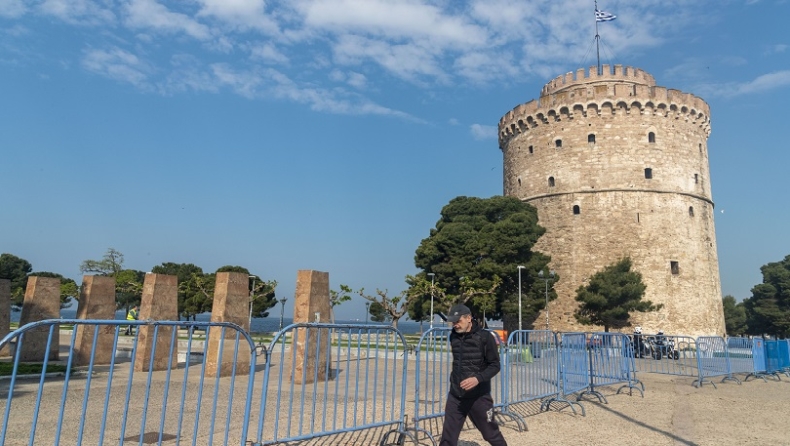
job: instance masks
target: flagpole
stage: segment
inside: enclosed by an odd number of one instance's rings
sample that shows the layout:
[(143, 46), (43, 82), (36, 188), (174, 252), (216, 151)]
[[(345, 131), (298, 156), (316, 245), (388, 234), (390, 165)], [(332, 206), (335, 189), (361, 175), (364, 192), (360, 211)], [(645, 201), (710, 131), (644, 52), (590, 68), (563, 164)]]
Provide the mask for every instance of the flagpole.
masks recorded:
[[(597, 74), (602, 76), (602, 69), (600, 59), (599, 42), (600, 38), (598, 30), (598, 20), (596, 15), (594, 13), (595, 21), (595, 39), (596, 43), (597, 65)], [(597, 14), (598, 9), (597, 4), (597, 0), (595, 0), (595, 10)]]

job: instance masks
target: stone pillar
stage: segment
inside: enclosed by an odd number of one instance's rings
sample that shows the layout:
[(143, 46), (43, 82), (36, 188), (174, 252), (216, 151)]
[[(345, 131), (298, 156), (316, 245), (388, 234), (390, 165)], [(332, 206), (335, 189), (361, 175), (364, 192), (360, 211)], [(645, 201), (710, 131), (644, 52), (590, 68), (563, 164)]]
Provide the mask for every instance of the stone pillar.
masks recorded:
[[(236, 324), (249, 331), (249, 275), (245, 273), (233, 272), (217, 272), (216, 277), (211, 322), (230, 322)], [(236, 343), (237, 331), (226, 327), (223, 341), (222, 336), (222, 327), (212, 327), (209, 331), (206, 353), (206, 376), (230, 376), (233, 371), (235, 349), (239, 350), (236, 359), (236, 375), (245, 375), (249, 374), (251, 352), (246, 338), (240, 335), (238, 344)]]
[[(295, 363), (291, 368), (292, 379), (296, 383), (313, 383), (317, 376), (317, 381), (323, 381), (331, 377), (326, 376), (327, 368), (327, 363), (331, 363), (330, 353), (331, 348), (328, 330), (324, 329), (316, 329), (298, 328), (290, 335), (293, 341), (292, 348), (296, 348)], [(318, 313), (321, 322), (329, 323), (331, 307), (329, 297), (329, 273), (310, 270), (299, 270), (297, 276), (294, 316), (294, 323), (315, 322)]]
[[(139, 325), (138, 342), (134, 366), (134, 371), (166, 370), (170, 367), (175, 368), (177, 364), (178, 340), (174, 343), (172, 352), (170, 351), (173, 332), (177, 328), (173, 326), (159, 326), (157, 332), (155, 326)], [(178, 319), (178, 300), (177, 277), (163, 274), (146, 274), (144, 283), (139, 315), (139, 320), (165, 320), (174, 321)], [(151, 363), (151, 352), (155, 349), (153, 363)], [(156, 331), (156, 339), (153, 338)]]
[[(29, 276), (19, 323), (20, 327), (29, 323), (49, 319), (60, 319), (60, 278)], [(51, 326), (43, 326), (25, 332), (20, 355), (20, 362), (42, 362), (46, 356), (51, 360), (58, 360), (60, 347), (59, 324), (54, 327), (53, 338), (47, 355), (46, 349)]]
[[(6, 279), (0, 279), (0, 340), (2, 340), (5, 336), (9, 334), (10, 330), (11, 294), (10, 296), (10, 280)], [(0, 356), (8, 356), (10, 353), (10, 347), (7, 345), (0, 348)]]
[[(114, 320), (116, 307), (115, 300), (115, 277), (84, 275), (77, 312), (77, 319), (83, 319)], [(92, 351), (94, 356), (94, 364), (109, 364), (114, 356), (113, 348), (116, 325), (88, 325), (76, 324), (76, 338), (73, 353), (73, 361), (76, 366), (89, 365)], [(95, 352), (93, 348), (94, 332), (99, 329)]]

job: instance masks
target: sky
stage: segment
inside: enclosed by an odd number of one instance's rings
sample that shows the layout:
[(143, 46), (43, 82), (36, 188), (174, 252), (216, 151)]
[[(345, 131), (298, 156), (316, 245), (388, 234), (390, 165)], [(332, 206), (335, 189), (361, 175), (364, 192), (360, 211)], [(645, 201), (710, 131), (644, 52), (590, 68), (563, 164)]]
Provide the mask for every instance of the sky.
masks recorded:
[[(489, 197), (502, 194), (502, 156), (496, 136), (498, 120), (515, 106), (537, 98), (543, 85), (555, 76), (596, 64), (593, 0), (0, 0), (0, 251), (27, 259), (36, 271), (53, 271), (81, 282), (80, 262), (100, 258), (111, 247), (125, 254), (125, 267), (146, 271), (163, 262), (193, 263), (210, 272), (223, 265), (240, 265), (268, 280), (278, 280), (277, 297), (289, 297), (285, 312), (291, 314), (297, 270), (329, 271), (331, 289), (343, 284), (372, 293), (379, 288), (394, 296), (405, 289), (404, 276), (416, 273), (414, 251), (437, 222), (441, 208), (456, 196)], [(600, 0), (598, 8), (616, 15), (616, 20), (599, 24), (602, 62), (638, 67), (654, 75), (659, 85), (699, 95), (711, 106), (712, 132), (708, 143), (722, 291), (741, 301), (762, 278), (759, 267), (790, 255), (788, 180), (790, 147), (784, 138), (790, 101), (790, 0)], [(359, 296), (335, 309), (338, 319), (364, 318), (363, 300)]]

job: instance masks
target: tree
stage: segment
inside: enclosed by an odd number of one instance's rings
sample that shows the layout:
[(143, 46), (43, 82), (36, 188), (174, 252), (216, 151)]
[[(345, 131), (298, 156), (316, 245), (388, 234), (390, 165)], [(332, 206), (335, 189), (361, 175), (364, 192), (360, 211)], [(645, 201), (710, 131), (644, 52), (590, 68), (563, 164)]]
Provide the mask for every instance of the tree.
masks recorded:
[(35, 272), (28, 275), (30, 276), (56, 278), (60, 280), (60, 308), (67, 308), (71, 306), (73, 300), (79, 300), (79, 289), (74, 279), (66, 278), (60, 274), (51, 272)]
[(17, 309), (22, 303), (27, 283), (28, 274), (32, 271), (32, 265), (26, 260), (11, 254), (4, 253), (0, 255), (0, 279), (6, 279), (11, 281), (10, 286), (12, 301), (12, 305)]
[(371, 321), (381, 323), (391, 321), (392, 319), (390, 315), (380, 303), (376, 301), (370, 303), (368, 311), (369, 311)]
[(116, 294), (115, 298), (116, 304), (116, 309), (124, 309), (127, 314), (132, 307), (141, 303), (143, 285), (145, 277), (145, 272), (131, 269), (123, 269), (114, 274), (116, 284), (115, 288)]
[(723, 304), (726, 330), (727, 336), (735, 336), (743, 334), (747, 332), (747, 315), (746, 308), (743, 302), (737, 303), (734, 297), (730, 295), (723, 297)]
[(778, 337), (790, 337), (790, 254), (781, 261), (769, 263), (761, 267), (763, 278), (763, 283), (757, 285), (752, 288), (752, 297), (744, 301), (744, 305), (747, 311), (749, 332), (756, 335), (765, 334)]
[(330, 305), (332, 310), (331, 317), (331, 321), (334, 325), (335, 321), (334, 307), (351, 300), (351, 295), (354, 291), (348, 286), (340, 283), (340, 291), (330, 290)]
[(122, 253), (113, 248), (109, 248), (101, 260), (86, 260), (81, 263), (80, 267), (81, 273), (91, 273), (108, 276), (113, 276), (122, 270), (123, 270), (124, 257)]
[[(372, 309), (374, 304), (381, 306), (383, 312), (391, 321), (393, 328), (397, 329), (399, 319), (406, 315), (410, 306), (417, 295), (409, 295), (408, 292), (403, 292), (399, 295), (394, 297), (388, 297), (388, 290), (376, 290), (376, 295), (366, 295), (363, 288), (356, 292), (366, 300), (370, 301)], [(411, 276), (407, 276), (407, 281), (415, 279)], [(368, 312), (373, 315), (371, 308)]]
[(184, 263), (164, 262), (160, 265), (154, 266), (150, 272), (157, 274), (173, 275), (177, 277), (178, 287), (178, 310), (179, 317), (183, 317), (187, 320), (193, 319), (198, 314), (203, 312), (206, 307), (210, 308), (214, 290), (214, 282), (213, 278), (205, 278), (202, 268), (190, 263)]
[[(423, 271), (417, 275), (416, 286), (424, 286), (421, 281), (431, 282), (427, 278), (427, 272), (435, 273), (435, 284), (444, 291), (443, 298), (438, 300), (434, 294), (435, 311), (447, 311), (453, 303), (467, 301), (475, 314), (483, 313), (473, 297), (484, 290), (496, 297), (494, 309), (485, 313), (495, 319), (502, 319), (507, 330), (518, 328), (518, 266), (522, 265), (522, 312), (526, 326), (531, 326), (538, 314), (545, 307), (544, 283), (536, 278), (538, 272), (546, 269), (551, 258), (539, 252), (533, 252), (533, 247), (546, 230), (538, 225), (537, 211), (534, 207), (513, 197), (497, 196), (485, 199), (463, 196), (452, 199), (441, 211), (441, 217), (426, 239), (422, 240), (415, 253), (415, 265)], [(424, 315), (425, 302), (430, 300), (430, 293), (424, 293), (410, 309), (410, 317), (417, 321)], [(549, 300), (556, 299), (556, 294), (552, 287), (549, 291)], [(410, 289), (409, 293), (415, 294), (425, 290)]]
[(580, 286), (577, 290), (576, 301), (581, 303), (574, 315), (577, 321), (582, 324), (603, 326), (606, 333), (611, 328), (620, 329), (631, 325), (629, 320), (632, 312), (647, 312), (659, 310), (663, 305), (655, 305), (650, 301), (642, 301), (646, 287), (642, 280), (641, 274), (631, 270), (632, 263), (630, 259), (626, 257), (592, 276), (587, 286)]

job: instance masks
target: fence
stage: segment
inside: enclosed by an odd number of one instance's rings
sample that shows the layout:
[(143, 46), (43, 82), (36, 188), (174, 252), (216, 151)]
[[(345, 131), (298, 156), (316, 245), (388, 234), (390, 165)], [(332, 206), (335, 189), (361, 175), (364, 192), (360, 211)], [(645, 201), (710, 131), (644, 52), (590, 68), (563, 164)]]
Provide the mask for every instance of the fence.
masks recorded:
[(696, 346), (698, 370), (698, 379), (693, 382), (695, 387), (701, 387), (706, 381), (715, 387), (715, 383), (708, 378), (718, 376), (723, 376), (722, 382), (728, 380), (740, 381), (733, 376), (728, 345), (724, 338), (716, 336), (696, 338)]
[(637, 372), (652, 373), (680, 376), (698, 377), (699, 373), (698, 369), (696, 339), (687, 336), (657, 335), (645, 334), (634, 336), (635, 369)]
[(556, 396), (543, 400), (541, 410), (548, 410), (554, 402), (564, 403), (576, 414), (575, 405), (579, 405), (583, 415), (587, 415), (583, 405), (568, 399), (568, 395), (584, 390), (589, 385), (589, 370), (587, 362), (587, 337), (585, 333), (561, 333), (558, 360), (556, 368), (557, 372), (558, 391)]
[(643, 385), (635, 376), (634, 357), (634, 351), (631, 341), (628, 336), (618, 333), (596, 332), (598, 333), (587, 333), (589, 377), (590, 377), (588, 388), (578, 395), (577, 401), (581, 400), (585, 395), (592, 395), (602, 402), (608, 402), (602, 393), (596, 390), (596, 387), (625, 383), (617, 391), (618, 395), (625, 388), (629, 388), (629, 395), (636, 388), (644, 398)]
[(557, 367), (559, 362), (558, 355), (557, 337), (555, 333), (548, 331), (517, 330), (510, 333), (507, 342), (508, 347), (507, 360), (507, 365), (504, 369), (505, 379), (508, 384), (503, 399), (503, 411), (507, 413), (515, 413), (513, 406), (521, 403), (558, 397), (559, 389)]

